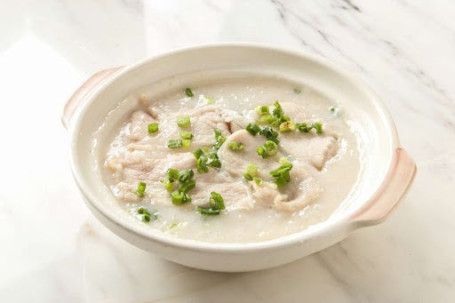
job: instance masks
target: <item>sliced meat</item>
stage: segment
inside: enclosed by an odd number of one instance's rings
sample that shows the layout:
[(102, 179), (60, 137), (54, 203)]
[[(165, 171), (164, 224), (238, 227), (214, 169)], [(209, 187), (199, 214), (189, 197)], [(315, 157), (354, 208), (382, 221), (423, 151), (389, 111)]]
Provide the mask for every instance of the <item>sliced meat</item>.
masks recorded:
[(223, 118), (229, 125), (229, 132), (232, 133), (242, 129), (245, 129), (249, 122), (248, 119), (236, 112), (231, 110), (223, 110), (222, 113)]
[[(256, 151), (257, 147), (262, 146), (266, 140), (264, 136), (258, 135), (254, 136), (242, 129), (229, 136), (218, 152), (218, 155), (222, 163), (222, 168), (235, 177), (241, 177), (245, 172), (247, 164), (253, 163), (258, 166), (258, 177), (262, 178), (265, 180), (272, 180), (268, 172), (278, 163), (280, 157), (279, 152), (277, 155), (263, 159), (262, 157), (258, 155)], [(245, 147), (242, 151), (233, 151), (228, 146), (230, 142), (244, 143)]]
[(320, 170), (324, 167), (326, 162), (336, 154), (338, 149), (338, 143), (336, 139), (331, 136), (307, 134), (297, 132), (293, 133), (286, 133), (280, 136), (280, 147), (284, 153), (289, 154), (302, 161), (306, 161), (319, 170)]
[(322, 191), (321, 185), (310, 175), (311, 167), (307, 167), (307, 165), (298, 161), (294, 161), (292, 170), (291, 171), (291, 181), (286, 185), (279, 189), (273, 182), (265, 182), (261, 185), (257, 185), (254, 181), (250, 181), (249, 184), (250, 193), (255, 202), (266, 207), (271, 207), (276, 209), (290, 212), (301, 209), (307, 205), (312, 203), (318, 198)]
[(194, 137), (192, 142), (192, 146), (196, 148), (204, 146), (210, 146), (216, 143), (215, 142), (214, 129), (217, 129), (221, 131), (222, 135), (226, 136), (230, 134), (228, 128), (227, 121), (223, 117), (221, 107), (215, 105), (213, 106), (206, 106), (193, 110), (186, 115), (190, 116), (191, 122), (191, 131)]
[(130, 132), (129, 136), (131, 140), (139, 140), (148, 135), (148, 124), (149, 124), (156, 121), (151, 116), (146, 113), (142, 111), (137, 111), (133, 113), (132, 112), (130, 126), (129, 128)]

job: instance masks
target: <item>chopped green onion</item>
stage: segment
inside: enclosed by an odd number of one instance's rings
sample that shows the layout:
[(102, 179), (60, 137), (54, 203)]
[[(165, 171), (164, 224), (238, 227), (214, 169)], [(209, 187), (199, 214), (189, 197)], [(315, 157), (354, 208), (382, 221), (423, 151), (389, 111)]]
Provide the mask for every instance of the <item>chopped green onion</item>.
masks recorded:
[(191, 89), (189, 88), (185, 88), (185, 93), (189, 98), (190, 96), (190, 98), (194, 96), (194, 95)]
[(253, 181), (258, 185), (262, 185), (263, 184), (263, 180), (261, 178), (253, 177)]
[(276, 118), (269, 114), (261, 116), (260, 115), (258, 122), (260, 124), (272, 124), (276, 119)]
[(182, 131), (180, 134), (180, 138), (186, 140), (192, 140), (193, 138), (193, 134), (191, 132), (187, 131)]
[(290, 171), (293, 167), (293, 166), (290, 162), (286, 162), (279, 167), (277, 169), (270, 172), (270, 175), (276, 178), (274, 182), (279, 187), (281, 187), (289, 183), (290, 179)]
[(193, 156), (194, 155), (196, 159), (198, 159), (205, 154), (204, 153), (202, 150), (202, 149), (199, 148), (197, 149), (193, 152)]
[(299, 88), (295, 88), (293, 89), (294, 93), (299, 94), (301, 93), (301, 89)]
[(263, 146), (259, 146), (256, 151), (257, 151), (257, 154), (261, 156), (263, 158), (267, 158), (268, 156), (268, 155), (264, 147)]
[(245, 147), (246, 146), (242, 143), (238, 143), (238, 142), (231, 141), (228, 145), (229, 148), (234, 151), (242, 151)]
[(258, 168), (256, 164), (252, 163), (251, 163), (246, 166), (246, 171), (244, 175), (245, 179), (248, 179), (246, 180), (250, 181), (254, 179), (252, 178), (256, 176), (258, 172)]
[(143, 207), (141, 207), (137, 210), (138, 214), (142, 215), (142, 221), (146, 222), (150, 222), (151, 220), (155, 220), (158, 218), (157, 213), (156, 211), (151, 214), (148, 210)]
[(278, 151), (278, 147), (276, 143), (273, 141), (269, 140), (264, 143), (264, 147), (266, 150), (269, 156), (272, 156), (276, 155), (277, 151)]
[(336, 107), (331, 106), (330, 108), (329, 106), (329, 110), (333, 113), (334, 113), (336, 109), (334, 108)]
[(306, 132), (306, 133), (310, 131), (312, 129), (305, 123), (297, 123), (296, 125), (298, 130), (302, 132)]
[(288, 122), (283, 122), (279, 127), (280, 132), (285, 132), (294, 131), (296, 129), (296, 125), (295, 123), (291, 121), (286, 121)]
[(266, 115), (270, 115), (269, 108), (268, 106), (260, 106), (256, 107), (256, 113), (260, 116)]
[(159, 130), (159, 126), (158, 123), (154, 122), (155, 123), (148, 124), (148, 134), (151, 134), (157, 132)]
[(171, 193), (171, 199), (173, 204), (176, 205), (180, 205), (189, 202), (191, 202), (191, 198), (187, 193), (183, 192), (177, 190)]
[(263, 158), (265, 158), (276, 155), (278, 150), (278, 146), (277, 145), (274, 141), (269, 140), (265, 142), (264, 145), (257, 148), (257, 154), (261, 156)]
[(279, 143), (279, 140), (277, 139), (278, 135), (278, 132), (274, 131), (270, 126), (265, 126), (267, 127), (262, 128), (260, 132), (260, 134), (266, 137), (267, 139), (272, 141), (276, 143)]
[(193, 179), (191, 179), (184, 183), (180, 183), (178, 189), (178, 191), (185, 193), (187, 193), (193, 189), (196, 185), (196, 181)]
[(191, 140), (182, 140), (182, 147), (186, 148), (190, 146), (191, 144)]
[(214, 131), (216, 142), (214, 146), (214, 147), (217, 151), (225, 141), (226, 139), (226, 137), (222, 135), (220, 130), (216, 129)]
[(183, 145), (183, 141), (180, 139), (172, 139), (168, 140), (167, 144), (168, 148), (174, 149), (178, 148), (181, 148)]
[(171, 168), (170, 167), (167, 171), (167, 174), (169, 178), (170, 182), (176, 182), (174, 181), (178, 180), (179, 176), (179, 171), (175, 169)]
[(191, 125), (191, 121), (189, 116), (181, 116), (177, 118), (177, 125), (182, 128), (185, 128), (190, 126)]
[(222, 197), (219, 193), (213, 192), (211, 192), (211, 195), (209, 199), (209, 207), (205, 208), (198, 206), (197, 209), (202, 215), (219, 215), (221, 211), (221, 210), (225, 209), (225, 206), (224, 201)]
[(215, 192), (211, 192), (211, 196), (209, 199), (209, 205), (213, 208), (221, 210), (225, 209), (225, 207), (224, 200), (220, 194)]
[(219, 159), (217, 154), (215, 153), (209, 153), (211, 154), (206, 154), (207, 160), (206, 165), (207, 163), (207, 166), (218, 168), (221, 168), (221, 161)]
[(178, 177), (179, 182), (185, 183), (186, 182), (191, 179), (194, 175), (194, 173), (192, 169), (187, 169), (180, 171)]
[(164, 186), (167, 191), (170, 192), (173, 190), (173, 182), (169, 179), (171, 178), (167, 178), (165, 179), (160, 181)]
[(281, 164), (285, 164), (290, 162), (289, 161), (287, 157), (282, 157), (279, 159), (279, 163)]
[(280, 104), (277, 100), (274, 104), (273, 115), (274, 116), (279, 119), (284, 116), (284, 113)]
[(150, 222), (151, 219), (149, 214), (144, 214), (142, 218), (143, 221), (146, 222)]
[(322, 124), (320, 123), (314, 123), (309, 126), (305, 123), (297, 123), (297, 127), (299, 131), (307, 133), (310, 132), (314, 128), (317, 134), (322, 134), (323, 132)]
[(144, 197), (144, 193), (146, 188), (146, 183), (142, 182), (139, 182), (137, 187), (136, 194), (138, 197), (142, 198)]
[(254, 124), (251, 123), (247, 125), (246, 129), (248, 132), (254, 136), (261, 131), (260, 127), (255, 124)]
[(312, 125), (313, 129), (315, 129), (317, 134), (321, 134), (323, 133), (322, 124), (320, 123), (313, 123)]
[(200, 158), (197, 161), (197, 171), (200, 173), (206, 173), (208, 172), (208, 168), (206, 164), (207, 163), (207, 159), (205, 156)]
[(219, 215), (221, 212), (221, 210), (217, 209), (209, 208), (205, 208), (198, 206), (197, 209), (200, 214), (205, 215)]

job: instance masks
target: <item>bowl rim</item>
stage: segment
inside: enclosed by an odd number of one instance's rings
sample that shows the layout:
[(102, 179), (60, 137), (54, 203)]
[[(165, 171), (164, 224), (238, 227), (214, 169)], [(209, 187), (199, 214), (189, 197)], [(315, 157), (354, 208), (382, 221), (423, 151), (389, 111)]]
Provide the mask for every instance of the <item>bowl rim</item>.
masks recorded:
[[(70, 126), (71, 157), (70, 162), (73, 176), (79, 189), (90, 205), (100, 214), (113, 223), (134, 234), (144, 239), (157, 242), (161, 244), (193, 251), (227, 253), (238, 253), (253, 252), (266, 249), (273, 249), (298, 244), (313, 238), (319, 237), (344, 227), (355, 229), (355, 222), (350, 218), (366, 205), (386, 180), (385, 178), (371, 194), (369, 199), (367, 199), (356, 208), (339, 216), (332, 220), (327, 220), (311, 226), (299, 232), (268, 240), (256, 242), (238, 243), (234, 242), (224, 243), (206, 242), (198, 240), (177, 238), (158, 231), (150, 232), (138, 225), (129, 224), (127, 220), (121, 220), (117, 213), (111, 209), (103, 207), (103, 205), (88, 188), (85, 181), (81, 176), (77, 153), (76, 137), (82, 127), (81, 123), (89, 104), (98, 97), (100, 93), (118, 79), (156, 60), (202, 49), (215, 51), (221, 48), (243, 48), (252, 50), (277, 52), (285, 55), (301, 57), (326, 67), (350, 82), (357, 88), (361, 90), (367, 95), (369, 100), (382, 116), (388, 126), (388, 130), (391, 141), (391, 153), (400, 146), (396, 127), (389, 111), (377, 95), (368, 85), (345, 69), (327, 59), (300, 49), (275, 46), (259, 43), (245, 43), (232, 42), (228, 43), (209, 43), (179, 48), (146, 58), (123, 68), (95, 90), (88, 98), (76, 114), (73, 122)], [(387, 176), (393, 168), (393, 158), (392, 156), (385, 176)], [(328, 221), (331, 224), (323, 224)]]

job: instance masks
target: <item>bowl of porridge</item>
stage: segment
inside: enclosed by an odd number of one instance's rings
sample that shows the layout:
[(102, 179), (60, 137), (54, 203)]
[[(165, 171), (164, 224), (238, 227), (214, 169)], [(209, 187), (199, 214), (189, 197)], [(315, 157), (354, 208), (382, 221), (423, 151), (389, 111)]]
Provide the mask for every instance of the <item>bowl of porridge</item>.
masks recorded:
[(293, 261), (336, 243), (358, 228), (382, 222), (405, 195), (413, 180), (416, 170), (414, 162), (400, 145), (393, 121), (378, 97), (361, 82), (326, 60), (305, 53), (257, 45), (230, 44), (187, 48), (145, 60), (132, 66), (108, 69), (94, 75), (76, 91), (64, 109), (63, 121), (72, 136), (71, 161), (74, 177), (89, 208), (100, 221), (116, 234), (132, 244), (172, 261), (200, 269), (235, 272), (265, 269)]

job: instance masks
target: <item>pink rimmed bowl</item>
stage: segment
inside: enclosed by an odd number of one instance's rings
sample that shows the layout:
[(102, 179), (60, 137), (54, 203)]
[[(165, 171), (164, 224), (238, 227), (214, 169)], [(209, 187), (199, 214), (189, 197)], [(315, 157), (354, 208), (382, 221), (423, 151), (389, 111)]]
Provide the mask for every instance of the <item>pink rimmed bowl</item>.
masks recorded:
[[(358, 228), (382, 222), (405, 196), (413, 181), (416, 171), (415, 163), (401, 147), (392, 118), (378, 97), (363, 83), (330, 62), (306, 53), (271, 47), (245, 44), (225, 44), (193, 47), (150, 58), (131, 66), (107, 69), (94, 74), (74, 93), (64, 108), (62, 120), (71, 133), (71, 165), (75, 180), (89, 208), (98, 219), (113, 232), (130, 243), (174, 262), (200, 269), (231, 272), (251, 271), (269, 268), (293, 261), (323, 249), (340, 241)], [(363, 146), (361, 175), (355, 190), (327, 220), (300, 232), (268, 241), (252, 243), (210, 243), (176, 238), (157, 231), (153, 231), (133, 222), (131, 216), (120, 208), (102, 178), (99, 161), (103, 156), (93, 149), (94, 134), (98, 132), (106, 117), (130, 94), (161, 80), (176, 77), (173, 85), (182, 87), (185, 83), (179, 82), (185, 74), (201, 79), (214, 77), (222, 72), (237, 73), (252, 73), (260, 75), (272, 75), (300, 82), (322, 92), (342, 105), (360, 128), (359, 132)], [(124, 107), (125, 114), (131, 109)], [(126, 116), (119, 114), (118, 119)]]

